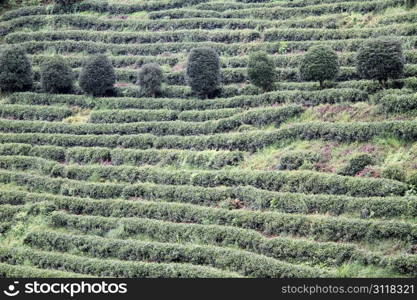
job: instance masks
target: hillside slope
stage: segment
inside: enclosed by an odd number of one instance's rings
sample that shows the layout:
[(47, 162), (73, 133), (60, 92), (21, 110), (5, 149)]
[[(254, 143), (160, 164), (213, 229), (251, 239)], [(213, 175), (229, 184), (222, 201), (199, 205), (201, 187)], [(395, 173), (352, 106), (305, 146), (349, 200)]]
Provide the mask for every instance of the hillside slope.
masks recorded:
[[(47, 277), (341, 277), (417, 277), (417, 175), (417, 60), (417, 9), (405, 9), (403, 0), (352, 1), (348, 0), (240, 1), (201, 0), (149, 1), (109, 1), (83, 1), (73, 9), (63, 12), (51, 6), (29, 6), (3, 12), (0, 21), (0, 34), (4, 44), (18, 44), (26, 50), (34, 66), (36, 86), (35, 91), (0, 95), (0, 276)], [(116, 96), (95, 98), (83, 95), (78, 85), (73, 94), (60, 95), (43, 93), (39, 84), (39, 65), (56, 53), (63, 55), (77, 74), (89, 54), (106, 53), (117, 71)], [(382, 90), (377, 82), (360, 79), (355, 68), (355, 54), (362, 42), (381, 36), (394, 36), (402, 41), (406, 62), (404, 79), (389, 82), (389, 89)], [(199, 46), (210, 46), (221, 55), (222, 90), (216, 98), (202, 100), (193, 96), (184, 79), (188, 51)], [(298, 66), (302, 56), (312, 45), (325, 44), (337, 51), (341, 66), (339, 77), (321, 90), (318, 83), (299, 81)], [(249, 54), (261, 49), (272, 55), (279, 74), (273, 92), (263, 93), (249, 82), (246, 68)], [(141, 98), (136, 83), (138, 69), (149, 61), (161, 64), (165, 78), (161, 98)], [(364, 157), (370, 160), (356, 169)]]

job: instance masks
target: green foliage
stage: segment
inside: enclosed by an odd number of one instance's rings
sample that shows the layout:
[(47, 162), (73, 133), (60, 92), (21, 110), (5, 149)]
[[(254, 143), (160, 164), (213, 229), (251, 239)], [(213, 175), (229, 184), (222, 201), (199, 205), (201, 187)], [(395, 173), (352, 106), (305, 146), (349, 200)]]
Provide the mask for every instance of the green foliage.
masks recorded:
[(382, 173), (382, 177), (385, 178), (389, 179), (396, 180), (403, 182), (406, 180), (406, 174), (404, 168), (400, 165), (389, 165), (384, 169)]
[(286, 153), (280, 158), (280, 162), (278, 166), (276, 167), (280, 170), (295, 170), (300, 168), (304, 163), (308, 163), (317, 162), (319, 158), (318, 155), (313, 154), (312, 152), (302, 151), (294, 151), (292, 152)]
[(386, 83), (388, 79), (395, 79), (399, 78), (403, 75), (405, 59), (403, 55), (402, 44), (400, 41), (394, 38), (378, 38), (380, 39), (369, 40), (363, 43), (358, 52), (357, 59), (357, 72), (362, 78), (379, 81), (383, 87), (386, 87)]
[(374, 159), (371, 155), (370, 155), (366, 153), (359, 153), (350, 158), (347, 164), (342, 169), (338, 171), (338, 174), (348, 176), (354, 176), (359, 172), (363, 170), (366, 166), (375, 164)]
[(214, 92), (217, 90), (220, 83), (220, 60), (218, 55), (215, 50), (208, 48), (194, 48), (189, 54), (186, 72), (186, 79), (193, 92), (202, 98), (207, 98), (214, 95)]
[(113, 66), (105, 55), (96, 55), (88, 58), (84, 64), (81, 72), (79, 76), (79, 84), (85, 93), (90, 94), (94, 96), (102, 96), (107, 94), (113, 90), (113, 86), (116, 80)]
[[(221, 185), (233, 186), (249, 186), (270, 191), (293, 192), (319, 194), (323, 193), (335, 195), (366, 196), (375, 196), (404, 195), (407, 189), (407, 185), (393, 180), (343, 176), (307, 171), (292, 172), (260, 171), (247, 171), (231, 169), (195, 171), (191, 170), (172, 171), (167, 169), (152, 167), (112, 166), (79, 166), (75, 165), (65, 166), (55, 162), (33, 157), (22, 158), (10, 157), (0, 158), (2, 168), (8, 168), (22, 170), (32, 169), (42, 174), (48, 175), (52, 173), (65, 178), (59, 179), (50, 179), (40, 176), (30, 176), (20, 172), (14, 173), (3, 171), (2, 183), (6, 183), (15, 180), (23, 185), (37, 184), (36, 188), (40, 189), (44, 186), (46, 192), (61, 193), (68, 195), (87, 197), (104, 198), (127, 197), (140, 197), (141, 190), (131, 184), (137, 182), (152, 182), (156, 184), (201, 186), (202, 187), (213, 187)], [(123, 184), (90, 184), (81, 182), (91, 177), (95, 173), (100, 174), (100, 178), (107, 181), (126, 182)], [(44, 183), (40, 183), (43, 179)]]
[(268, 57), (267, 53), (263, 52), (258, 52), (250, 55), (248, 65), (248, 76), (250, 80), (254, 85), (259, 87), (263, 89), (264, 91), (268, 91), (272, 89), (274, 81), (276, 76), (275, 71), (275, 64), (272, 58)]
[(299, 70), (301, 79), (308, 81), (319, 81), (322, 88), (325, 80), (333, 80), (337, 75), (339, 71), (339, 66), (338, 57), (336, 53), (327, 46), (316, 46), (311, 48), (310, 48), (303, 58), (300, 65), (300, 70)]
[(8, 46), (3, 48), (0, 54), (0, 90), (7, 92), (26, 91), (31, 89), (33, 84), (33, 80), (32, 67), (30, 62), (23, 48), (16, 46)]
[(150, 261), (160, 263), (174, 262), (179, 263), (196, 263), (214, 267), (220, 269), (238, 272), (245, 276), (265, 278), (300, 277), (316, 277), (326, 273), (310, 267), (300, 267), (248, 252), (239, 250), (215, 247), (210, 247), (195, 245), (182, 245), (175, 243), (145, 242), (137, 241), (129, 241), (118, 239), (111, 239), (88, 236), (79, 236), (49, 232), (38, 232), (31, 232), (24, 240), (25, 244), (45, 250), (50, 250), (64, 252), (79, 251), (91, 256), (104, 259), (109, 258), (116, 258), (125, 261)]
[(417, 172), (414, 172), (410, 174), (407, 179), (407, 183), (413, 188), (416, 189), (417, 187)]
[(73, 82), (75, 78), (71, 68), (63, 57), (59, 56), (54, 56), (46, 61), (41, 65), (41, 84), (44, 91), (50, 93), (67, 93), (72, 91), (73, 87)]
[(144, 96), (150, 96), (154, 97), (161, 93), (161, 86), (163, 79), (163, 74), (161, 69), (158, 64), (151, 63), (153, 64), (145, 64), (141, 69), (138, 74), (138, 83)]
[(103, 260), (77, 256), (56, 252), (50, 252), (38, 251), (33, 249), (0, 247), (0, 260), (5, 263), (24, 265), (40, 268), (85, 274), (97, 277), (107, 277), (105, 276), (128, 278), (204, 278), (219, 278), (236, 277), (237, 274), (221, 271), (211, 268), (201, 266), (182, 264), (134, 262), (111, 260)]

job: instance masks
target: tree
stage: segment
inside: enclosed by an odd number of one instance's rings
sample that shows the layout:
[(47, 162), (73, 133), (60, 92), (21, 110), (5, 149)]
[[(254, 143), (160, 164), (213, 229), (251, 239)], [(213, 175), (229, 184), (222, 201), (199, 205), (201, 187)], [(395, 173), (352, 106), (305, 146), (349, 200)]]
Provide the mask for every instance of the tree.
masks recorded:
[(251, 82), (256, 86), (261, 88), (265, 91), (269, 91), (272, 89), (274, 81), (276, 77), (275, 67), (274, 60), (268, 56), (266, 52), (258, 52), (250, 55), (248, 65), (248, 76)]
[(401, 42), (392, 38), (380, 38), (378, 39), (370, 40), (363, 43), (358, 52), (357, 59), (357, 72), (362, 78), (372, 80), (378, 80), (382, 87), (387, 87), (387, 79), (397, 79), (401, 77), (403, 73), (405, 61), (402, 49), (402, 45)]
[(206, 98), (210, 96), (217, 90), (220, 83), (220, 60), (218, 55), (213, 49), (209, 48), (197, 48), (193, 49), (189, 55), (187, 67), (186, 72), (186, 80), (188, 84), (191, 88), (193, 92), (202, 98)]
[(81, 72), (79, 76), (79, 84), (82, 89), (85, 93), (90, 94), (94, 96), (102, 96), (109, 92), (113, 90), (113, 86), (116, 80), (114, 69), (111, 63), (105, 55), (98, 55), (89, 57), (83, 65)]
[(301, 61), (299, 73), (302, 80), (309, 81), (319, 81), (321, 89), (323, 88), (325, 80), (333, 80), (337, 75), (339, 71), (339, 66), (338, 57), (336, 53), (330, 48), (326, 46), (315, 46), (310, 48), (304, 56)]
[(160, 93), (161, 89), (161, 85), (163, 80), (163, 74), (161, 69), (159, 65), (154, 63), (146, 64), (141, 68), (138, 74), (138, 82), (141, 88), (142, 95), (155, 97), (156, 95)]
[(65, 61), (63, 57), (57, 55), (47, 60), (42, 64), (40, 69), (41, 77), (41, 85), (44, 91), (51, 93), (67, 93), (71, 91), (73, 87), (74, 74), (69, 64)]
[(26, 91), (31, 89), (33, 85), (33, 76), (32, 67), (30, 62), (24, 50), (20, 47), (12, 46), (7, 46), (0, 54), (0, 89), (7, 92)]

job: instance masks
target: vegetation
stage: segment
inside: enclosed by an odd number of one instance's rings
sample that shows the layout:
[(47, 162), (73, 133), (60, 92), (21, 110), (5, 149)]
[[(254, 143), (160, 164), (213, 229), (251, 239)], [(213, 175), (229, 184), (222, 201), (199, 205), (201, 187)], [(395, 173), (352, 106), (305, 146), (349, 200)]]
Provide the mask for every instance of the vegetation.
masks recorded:
[(273, 88), (273, 84), (276, 76), (275, 71), (275, 64), (272, 58), (268, 57), (267, 53), (263, 52), (259, 52), (250, 55), (248, 65), (248, 76), (251, 82), (256, 86), (260, 87), (265, 91), (269, 91)]
[(366, 41), (361, 47), (358, 52), (357, 61), (357, 72), (362, 78), (374, 80), (378, 80), (383, 87), (387, 87), (387, 80), (400, 78), (403, 74), (404, 70), (404, 59), (401, 42), (392, 38), (386, 39), (387, 38)]
[(105, 55), (96, 55), (88, 58), (84, 64), (80, 73), (79, 78), (79, 84), (82, 89), (85, 93), (90, 94), (96, 96), (101, 96), (105, 95), (113, 90), (113, 86), (116, 80), (113, 66)]
[(319, 81), (321, 89), (322, 87), (323, 89), (325, 80), (333, 80), (338, 75), (339, 69), (339, 64), (337, 54), (333, 50), (326, 46), (314, 46), (307, 52), (301, 62), (300, 67), (300, 76), (303, 80), (310, 81)]
[(8, 1), (0, 13), (1, 64), (0, 137), (0, 277), (174, 277), (178, 278), (215, 277), (417, 277), (416, 245), (417, 241), (417, 64), (416, 11), (411, 1), (399, 0), (348, 1), (344, 0), (233, 1), (174, 0), (170, 1)]
[(191, 50), (188, 59), (186, 73), (186, 80), (192, 91), (200, 97), (207, 98), (214, 95), (220, 83), (220, 60), (218, 55), (214, 49), (208, 48), (197, 48)]
[(143, 65), (141, 69), (138, 74), (138, 82), (141, 88), (143, 96), (154, 97), (161, 93), (161, 86), (163, 79), (163, 74), (161, 69), (158, 64), (151, 63)]
[(9, 46), (3, 49), (0, 54), (0, 90), (7, 92), (26, 91), (31, 89), (33, 84), (33, 77), (32, 68), (29, 60), (26, 55), (24, 49), (20, 47)]
[(58, 56), (54, 56), (41, 65), (40, 76), (41, 74), (41, 80), (40, 80), (42, 87), (45, 92), (54, 93), (67, 93), (72, 91), (73, 87), (74, 75), (72, 69), (66, 61), (62, 57)]

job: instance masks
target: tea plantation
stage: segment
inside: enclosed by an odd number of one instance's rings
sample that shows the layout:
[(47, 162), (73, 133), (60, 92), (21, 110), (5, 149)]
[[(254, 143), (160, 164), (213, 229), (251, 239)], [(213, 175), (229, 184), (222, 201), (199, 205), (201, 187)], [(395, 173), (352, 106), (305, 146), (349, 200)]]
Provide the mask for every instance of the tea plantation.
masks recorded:
[(9, 1), (0, 16), (0, 277), (172, 277), (176, 278), (215, 277), (417, 277), (417, 8), (413, 0), (270, 0), (89, 0), (85, 1)]

